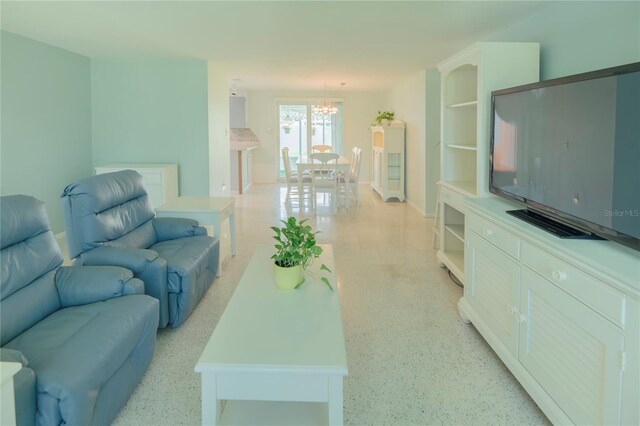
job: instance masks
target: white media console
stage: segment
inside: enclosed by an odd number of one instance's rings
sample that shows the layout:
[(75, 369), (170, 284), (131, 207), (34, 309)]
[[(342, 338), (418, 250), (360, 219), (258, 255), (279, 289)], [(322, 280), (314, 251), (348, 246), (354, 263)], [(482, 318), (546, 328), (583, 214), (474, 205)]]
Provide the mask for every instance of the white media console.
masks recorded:
[(640, 333), (640, 252), (610, 241), (561, 239), (509, 215), (504, 212), (522, 207), (502, 199), (492, 198), (465, 199), (465, 279), (464, 296), (459, 303), (461, 317), (474, 325), (522, 385), (554, 424), (640, 424), (640, 375), (639, 371), (640, 355), (639, 343)]

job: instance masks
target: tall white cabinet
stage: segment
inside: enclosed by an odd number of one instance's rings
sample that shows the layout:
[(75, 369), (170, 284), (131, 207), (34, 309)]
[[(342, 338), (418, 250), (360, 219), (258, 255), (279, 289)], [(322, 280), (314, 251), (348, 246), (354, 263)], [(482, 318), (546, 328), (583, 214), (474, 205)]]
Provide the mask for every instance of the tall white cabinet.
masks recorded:
[(439, 240), (438, 261), (449, 269), (460, 281), (464, 282), (465, 205), (463, 201), (465, 197), (480, 197), (488, 195), (489, 146), (491, 111), (491, 91), (538, 81), (539, 77), (539, 43), (496, 43), (488, 42), (475, 44), (439, 64), (438, 68), (441, 74), (441, 169), (439, 209)]
[(373, 160), (372, 169), (372, 188), (379, 193), (383, 200), (387, 201), (391, 198), (396, 198), (400, 201), (404, 201), (405, 197), (405, 127), (403, 123), (395, 123), (389, 126), (375, 126), (371, 127)]
[(152, 208), (154, 209), (178, 197), (178, 168), (177, 164), (160, 164), (130, 163), (116, 163), (95, 167), (96, 174), (100, 174), (130, 169), (136, 171), (142, 175), (145, 188), (147, 192)]

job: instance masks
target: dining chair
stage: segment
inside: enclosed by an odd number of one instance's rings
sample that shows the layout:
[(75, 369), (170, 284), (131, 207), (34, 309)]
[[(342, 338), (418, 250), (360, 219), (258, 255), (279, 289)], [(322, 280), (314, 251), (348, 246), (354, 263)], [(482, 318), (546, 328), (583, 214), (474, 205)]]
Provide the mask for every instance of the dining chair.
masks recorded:
[(332, 150), (332, 146), (330, 145), (314, 145), (310, 148), (312, 148), (312, 151), (319, 152), (328, 152)]
[(346, 203), (353, 202), (356, 206), (359, 205), (359, 196), (358, 185), (361, 161), (361, 153), (362, 149), (355, 146), (352, 150), (352, 155), (350, 167), (348, 175), (339, 174), (338, 179), (338, 193), (345, 197)]
[(337, 209), (338, 185), (338, 177), (337, 162), (340, 155), (333, 153), (313, 153), (309, 155), (311, 166), (311, 172), (314, 205), (317, 203), (317, 195), (321, 193), (330, 195), (329, 202), (334, 213)]
[[(289, 148), (283, 146), (282, 151), (282, 156), (287, 186), (287, 193), (285, 199), (285, 203), (289, 203), (291, 200), (291, 195), (296, 195), (301, 206), (305, 198), (309, 199), (311, 203), (313, 202), (312, 198), (313, 194), (312, 184), (313, 184), (311, 176), (304, 174), (300, 175), (296, 172), (292, 172), (289, 156)], [(300, 179), (301, 181), (302, 193), (300, 193), (299, 188)]]
[(338, 153), (322, 152), (312, 153), (308, 155), (312, 163), (313, 162), (325, 164), (332, 162), (336, 163), (340, 157)]

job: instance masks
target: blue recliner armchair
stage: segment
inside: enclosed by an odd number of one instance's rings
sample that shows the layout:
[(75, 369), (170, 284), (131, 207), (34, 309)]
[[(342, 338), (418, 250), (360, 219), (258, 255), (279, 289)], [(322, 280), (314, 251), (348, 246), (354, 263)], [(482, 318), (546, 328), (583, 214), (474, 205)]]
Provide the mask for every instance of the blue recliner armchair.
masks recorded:
[(57, 425), (61, 424), (92, 425), (107, 425), (115, 418), (145, 373), (154, 353), (158, 323), (158, 301), (144, 294), (144, 284), (125, 268), (101, 266), (91, 267), (61, 266), (63, 257), (49, 226), (44, 204), (35, 198), (23, 195), (0, 197), (0, 321), (1, 357), (3, 361), (20, 362), (23, 367), (14, 377), (17, 424)]
[(217, 271), (220, 247), (219, 239), (206, 235), (206, 230), (193, 220), (172, 218), (155, 218), (155, 213), (151, 206), (140, 174), (130, 169), (90, 177), (68, 185), (61, 196), (69, 254), (79, 265), (117, 265), (132, 270), (135, 276), (145, 282), (145, 292), (160, 301), (160, 327), (178, 327), (189, 316), (213, 281)]

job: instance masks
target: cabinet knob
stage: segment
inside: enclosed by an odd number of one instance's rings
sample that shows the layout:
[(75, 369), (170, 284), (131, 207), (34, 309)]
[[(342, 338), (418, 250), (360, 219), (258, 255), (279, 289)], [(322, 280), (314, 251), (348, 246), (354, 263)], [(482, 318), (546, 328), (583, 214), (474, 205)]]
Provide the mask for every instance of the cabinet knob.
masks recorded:
[(517, 313), (517, 309), (513, 306), (509, 306), (507, 310), (510, 315), (515, 316)]
[(557, 271), (558, 270), (553, 270), (552, 272), (552, 276), (557, 282), (561, 282), (566, 280), (567, 276), (565, 272)]
[(493, 235), (493, 231), (490, 229), (485, 229), (484, 231), (484, 235), (488, 237), (492, 235)]
[(522, 314), (523, 313), (518, 313), (517, 316), (518, 321), (521, 323), (522, 323), (526, 322), (527, 318), (526, 315)]

